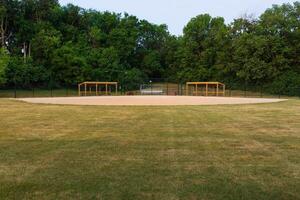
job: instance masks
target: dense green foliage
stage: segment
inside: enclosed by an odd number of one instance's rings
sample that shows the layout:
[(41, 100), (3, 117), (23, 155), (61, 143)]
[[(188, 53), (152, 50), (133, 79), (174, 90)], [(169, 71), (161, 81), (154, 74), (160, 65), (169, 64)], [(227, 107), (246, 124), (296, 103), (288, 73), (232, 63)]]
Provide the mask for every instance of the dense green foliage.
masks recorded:
[[(201, 15), (194, 18), (185, 26), (183, 35), (178, 37), (174, 36), (169, 33), (166, 25), (156, 25), (127, 14), (120, 14), (83, 9), (74, 5), (60, 6), (57, 0), (1, 0), (0, 9), (0, 35), (1, 39), (0, 66), (0, 83), (6, 82), (7, 86), (17, 84), (23, 87), (42, 86), (60, 87), (67, 85), (73, 85), (85, 80), (104, 81), (118, 81), (128, 89), (136, 87), (145, 80), (151, 78), (166, 78), (170, 81), (178, 82), (215, 80), (222, 81), (233, 87), (241, 87), (246, 84), (252, 87), (259, 87), (264, 86), (274, 92), (282, 92), (284, 88), (292, 88), (299, 87), (300, 73), (300, 2), (273, 7), (267, 10), (257, 19), (246, 16), (235, 20), (228, 26), (221, 17), (214, 18), (207, 14)], [(286, 92), (295, 93), (295, 89)]]
[(0, 51), (0, 84), (4, 84), (6, 82), (6, 78), (5, 74), (6, 70), (7, 67), (9, 62), (10, 62), (10, 58), (6, 49), (5, 48), (1, 48)]

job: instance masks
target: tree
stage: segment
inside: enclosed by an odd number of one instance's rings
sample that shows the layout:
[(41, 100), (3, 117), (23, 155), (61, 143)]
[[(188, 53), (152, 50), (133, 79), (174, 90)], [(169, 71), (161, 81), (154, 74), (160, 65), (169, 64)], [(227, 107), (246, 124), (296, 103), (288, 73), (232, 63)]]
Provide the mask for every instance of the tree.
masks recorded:
[(54, 80), (57, 85), (58, 86), (65, 85), (69, 85), (76, 84), (85, 80), (84, 76), (83, 71), (86, 67), (86, 60), (80, 53), (80, 49), (71, 43), (67, 43), (67, 44), (55, 50), (53, 53), (51, 61), (50, 78), (51, 85)]
[(7, 52), (6, 48), (0, 48), (0, 85), (5, 83), (6, 81), (5, 73), (9, 62), (10, 61), (10, 57), (8, 51)]
[(50, 68), (51, 64), (51, 59), (52, 61), (54, 51), (61, 46), (61, 33), (47, 23), (45, 24), (40, 24), (39, 27), (40, 31), (36, 34), (35, 35), (32, 40), (32, 55), (34, 60), (38, 65), (42, 65), (46, 68)]
[(2, 5), (0, 5), (0, 35), (1, 43), (1, 47), (5, 47), (6, 43), (5, 45), (6, 37), (5, 39), (6, 31), (7, 28), (5, 23), (6, 17), (6, 8)]
[(227, 28), (225, 24), (223, 18), (212, 18), (210, 15), (206, 14), (204, 15), (200, 15), (192, 19), (191, 20), (184, 29), (184, 34), (182, 39), (181, 54), (183, 55), (181, 61), (181, 67), (182, 69), (179, 74), (180, 79), (187, 80), (210, 80), (215, 78), (216, 70), (219, 68), (223, 68), (225, 64), (223, 59), (225, 58), (224, 53), (226, 49), (225, 47), (228, 41), (227, 34)]
[(10, 61), (5, 71), (7, 79), (7, 85), (11, 86), (15, 86), (23, 88), (31, 88), (36, 85), (34, 84), (43, 83), (45, 80), (45, 74), (44, 69), (34, 64), (32, 59), (28, 58), (27, 62), (23, 62), (23, 61), (22, 57), (13, 56), (15, 57), (11, 57)]
[(279, 40), (275, 38), (269, 36), (259, 35), (245, 33), (242, 35), (233, 42), (233, 47), (232, 52), (233, 54), (231, 64), (230, 63), (231, 70), (235, 72), (237, 77), (242, 83), (246, 83), (249, 85), (260, 85), (265, 84), (272, 81), (282, 70), (288, 68), (287, 61), (283, 55), (282, 49), (284, 49), (281, 45)]

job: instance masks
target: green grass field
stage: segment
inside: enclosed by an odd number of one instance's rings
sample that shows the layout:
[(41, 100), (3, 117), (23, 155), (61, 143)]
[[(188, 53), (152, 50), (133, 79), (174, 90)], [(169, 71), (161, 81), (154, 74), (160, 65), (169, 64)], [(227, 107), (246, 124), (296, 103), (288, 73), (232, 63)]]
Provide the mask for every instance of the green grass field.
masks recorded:
[(221, 199), (300, 199), (300, 100), (291, 100), (279, 103), (254, 105), (211, 106), (147, 107), (68, 106), (30, 104), (0, 98), (0, 199)]

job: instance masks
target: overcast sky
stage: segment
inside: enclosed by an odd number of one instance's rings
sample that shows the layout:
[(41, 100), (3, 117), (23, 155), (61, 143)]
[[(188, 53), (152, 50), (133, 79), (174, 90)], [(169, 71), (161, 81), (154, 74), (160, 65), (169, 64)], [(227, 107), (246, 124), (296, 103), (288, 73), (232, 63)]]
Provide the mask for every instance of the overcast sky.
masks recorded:
[(111, 11), (119, 13), (123, 13), (126, 12), (132, 15), (134, 15), (141, 19), (145, 19), (153, 23), (160, 24), (167, 24), (170, 32), (173, 34), (178, 35), (182, 34), (183, 28), (191, 18), (204, 13), (208, 13), (214, 17), (221, 16), (225, 18), (227, 24), (233, 21), (233, 19), (241, 16), (246, 13), (258, 16), (273, 4), (291, 3), (295, 1), (283, 0), (60, 0), (60, 4), (65, 5), (69, 3), (85, 8), (91, 8), (100, 11)]

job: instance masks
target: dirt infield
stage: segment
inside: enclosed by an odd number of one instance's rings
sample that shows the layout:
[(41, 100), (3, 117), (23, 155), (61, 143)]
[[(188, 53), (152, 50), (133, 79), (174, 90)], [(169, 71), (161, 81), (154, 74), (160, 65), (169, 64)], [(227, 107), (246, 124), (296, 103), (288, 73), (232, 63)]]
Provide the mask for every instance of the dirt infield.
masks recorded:
[(26, 98), (18, 99), (30, 103), (56, 104), (69, 105), (132, 105), (130, 106), (137, 105), (190, 105), (215, 105), (238, 104), (245, 104), (268, 103), (285, 101), (285, 99), (277, 99), (255, 98), (241, 98), (219, 97), (206, 97), (184, 96), (103, 96), (99, 97), (71, 97), (49, 98)]

